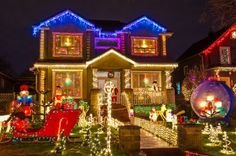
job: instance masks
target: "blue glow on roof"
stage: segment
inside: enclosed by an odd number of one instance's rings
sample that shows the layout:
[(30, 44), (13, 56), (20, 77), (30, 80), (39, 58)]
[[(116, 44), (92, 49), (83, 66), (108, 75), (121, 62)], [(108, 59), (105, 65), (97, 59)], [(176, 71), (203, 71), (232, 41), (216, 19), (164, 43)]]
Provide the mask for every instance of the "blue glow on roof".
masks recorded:
[(67, 20), (74, 20), (75, 22), (76, 23), (85, 28), (89, 27), (90, 28), (95, 28), (95, 26), (91, 23), (86, 20), (75, 14), (69, 10), (67, 10), (63, 12), (45, 21), (41, 23), (37, 26), (34, 26), (33, 29), (33, 35), (35, 35), (39, 32), (42, 27), (47, 27), (51, 26), (56, 25), (59, 23), (62, 23)]
[(122, 30), (124, 31), (128, 31), (126, 30), (131, 31), (137, 29), (140, 24), (142, 24), (146, 26), (152, 26), (152, 30), (154, 31), (161, 32), (166, 32), (167, 30), (167, 29), (161, 26), (155, 22), (145, 16), (144, 16), (140, 18), (124, 27), (123, 28)]
[(43, 27), (49, 27), (54, 26), (60, 24), (62, 24), (73, 21), (76, 24), (80, 26), (83, 30), (90, 29), (91, 29), (98, 32), (99, 33), (99, 37), (116, 37), (118, 33), (126, 32), (129, 31), (131, 32), (136, 30), (140, 28), (140, 25), (142, 28), (145, 27), (148, 29), (152, 28), (151, 29), (154, 34), (158, 34), (162, 32), (166, 32), (168, 30), (167, 29), (161, 26), (152, 20), (144, 16), (131, 23), (124, 27), (120, 30), (113, 32), (102, 32), (102, 29), (96, 28), (93, 24), (86, 20), (75, 14), (71, 11), (70, 10), (66, 10), (59, 14), (43, 22), (42, 22), (37, 26), (33, 26), (33, 33), (34, 37)]

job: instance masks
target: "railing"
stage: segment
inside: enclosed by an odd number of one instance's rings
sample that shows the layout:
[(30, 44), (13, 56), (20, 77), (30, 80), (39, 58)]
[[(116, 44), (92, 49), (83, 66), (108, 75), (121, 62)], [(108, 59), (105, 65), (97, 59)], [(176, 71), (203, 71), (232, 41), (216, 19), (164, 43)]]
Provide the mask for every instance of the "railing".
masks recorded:
[(131, 104), (128, 96), (126, 92), (122, 92), (121, 95), (121, 104), (125, 106), (126, 106), (127, 112), (128, 112), (128, 116), (129, 116), (130, 108), (131, 108)]
[(9, 105), (12, 100), (14, 100), (14, 93), (0, 93), (0, 114), (4, 114), (9, 113), (9, 109), (10, 111), (9, 106)]
[(178, 138), (177, 132), (167, 127), (150, 121), (136, 117), (134, 117), (134, 125), (135, 125), (139, 126), (155, 135), (161, 138), (167, 142), (175, 146), (179, 145), (178, 144), (177, 138)]
[(165, 97), (165, 92), (163, 91), (155, 91), (150, 88), (137, 88), (133, 90), (134, 98), (133, 96), (134, 100), (134, 105), (145, 105), (156, 104), (160, 104), (164, 103)]

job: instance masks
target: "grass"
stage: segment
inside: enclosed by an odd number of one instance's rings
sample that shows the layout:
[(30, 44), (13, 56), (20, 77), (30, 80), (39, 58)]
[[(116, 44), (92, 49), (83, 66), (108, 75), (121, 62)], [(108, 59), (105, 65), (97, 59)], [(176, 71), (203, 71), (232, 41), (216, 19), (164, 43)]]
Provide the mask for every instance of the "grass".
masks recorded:
[[(223, 149), (222, 144), (219, 146), (207, 146), (207, 143), (211, 143), (210, 142), (208, 139), (209, 135), (203, 135), (203, 144), (204, 144), (202, 149), (199, 151), (202, 153), (204, 153), (216, 156), (221, 156), (226, 154), (223, 154), (219, 151)], [(226, 131), (230, 141), (231, 141), (230, 147), (232, 147), (232, 149), (236, 152), (236, 137), (235, 128), (233, 127), (222, 127), (222, 130), (225, 131)], [(222, 140), (222, 134), (219, 134), (219, 139)], [(236, 153), (232, 155), (236, 156)]]
[[(12, 155), (19, 156), (44, 155), (45, 156), (50, 155), (57, 155), (50, 152), (55, 148), (55, 143), (32, 143), (28, 144), (16, 143), (10, 143), (8, 144), (4, 144), (0, 145), (0, 155), (3, 156), (14, 156)], [(90, 148), (91, 149), (89, 145), (83, 145), (83, 142), (85, 138), (85, 133), (81, 133), (82, 128), (76, 127), (75, 127), (72, 132), (72, 136), (75, 137), (79, 138), (80, 142), (76, 143), (67, 143), (66, 145), (66, 149), (67, 150), (63, 151), (62, 155), (71, 156), (75, 155), (78, 156), (88, 156), (91, 152)], [(119, 149), (118, 132), (116, 129), (112, 128), (111, 130), (112, 134), (111, 141), (111, 146), (112, 154), (115, 156), (126, 156), (126, 154), (124, 153)], [(101, 142), (101, 148), (106, 146), (106, 133), (103, 133), (99, 135), (99, 139)], [(96, 133), (99, 128), (101, 128), (100, 125), (96, 125), (91, 127), (91, 131), (92, 137), (96, 137)], [(106, 132), (106, 128), (104, 127), (101, 129), (105, 132)]]

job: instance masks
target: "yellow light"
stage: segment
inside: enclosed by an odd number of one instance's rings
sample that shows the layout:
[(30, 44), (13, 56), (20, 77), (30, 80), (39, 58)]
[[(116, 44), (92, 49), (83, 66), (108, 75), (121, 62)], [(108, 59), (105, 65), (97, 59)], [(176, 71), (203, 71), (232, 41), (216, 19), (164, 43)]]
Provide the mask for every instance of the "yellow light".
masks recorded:
[(214, 96), (212, 95), (208, 95), (206, 98), (207, 101), (213, 101), (214, 100)]
[(141, 47), (143, 48), (147, 48), (148, 46), (145, 39), (144, 40), (143, 38)]
[(110, 54), (114, 54), (128, 62), (134, 65), (134, 67), (160, 67), (165, 68), (163, 67), (170, 68), (174, 68), (178, 67), (178, 64), (176, 63), (158, 63), (154, 64), (144, 63), (140, 63), (136, 62), (121, 54), (113, 49), (111, 49), (101, 55), (89, 61), (88, 61), (84, 64), (80, 64), (66, 63), (62, 64), (54, 63), (36, 63), (35, 62), (34, 67), (39, 68), (85, 68), (90, 65), (96, 62)]
[(148, 78), (144, 78), (144, 81), (145, 85), (149, 83), (149, 79)]
[(67, 45), (67, 47), (71, 46), (71, 42), (69, 38), (70, 37), (67, 37), (65, 43), (64, 43), (66, 47)]
[(207, 106), (207, 102), (206, 101), (202, 101), (199, 105), (201, 107), (206, 107)]

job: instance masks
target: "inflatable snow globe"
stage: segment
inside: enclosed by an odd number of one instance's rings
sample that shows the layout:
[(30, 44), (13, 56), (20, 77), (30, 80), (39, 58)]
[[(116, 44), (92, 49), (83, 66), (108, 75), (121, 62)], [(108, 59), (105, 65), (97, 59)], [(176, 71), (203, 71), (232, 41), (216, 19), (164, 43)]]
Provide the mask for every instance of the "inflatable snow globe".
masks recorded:
[(194, 111), (200, 118), (205, 119), (223, 119), (233, 111), (234, 96), (233, 92), (225, 83), (221, 81), (211, 80), (206, 80), (197, 87), (194, 91), (191, 96), (191, 104), (192, 108)]

